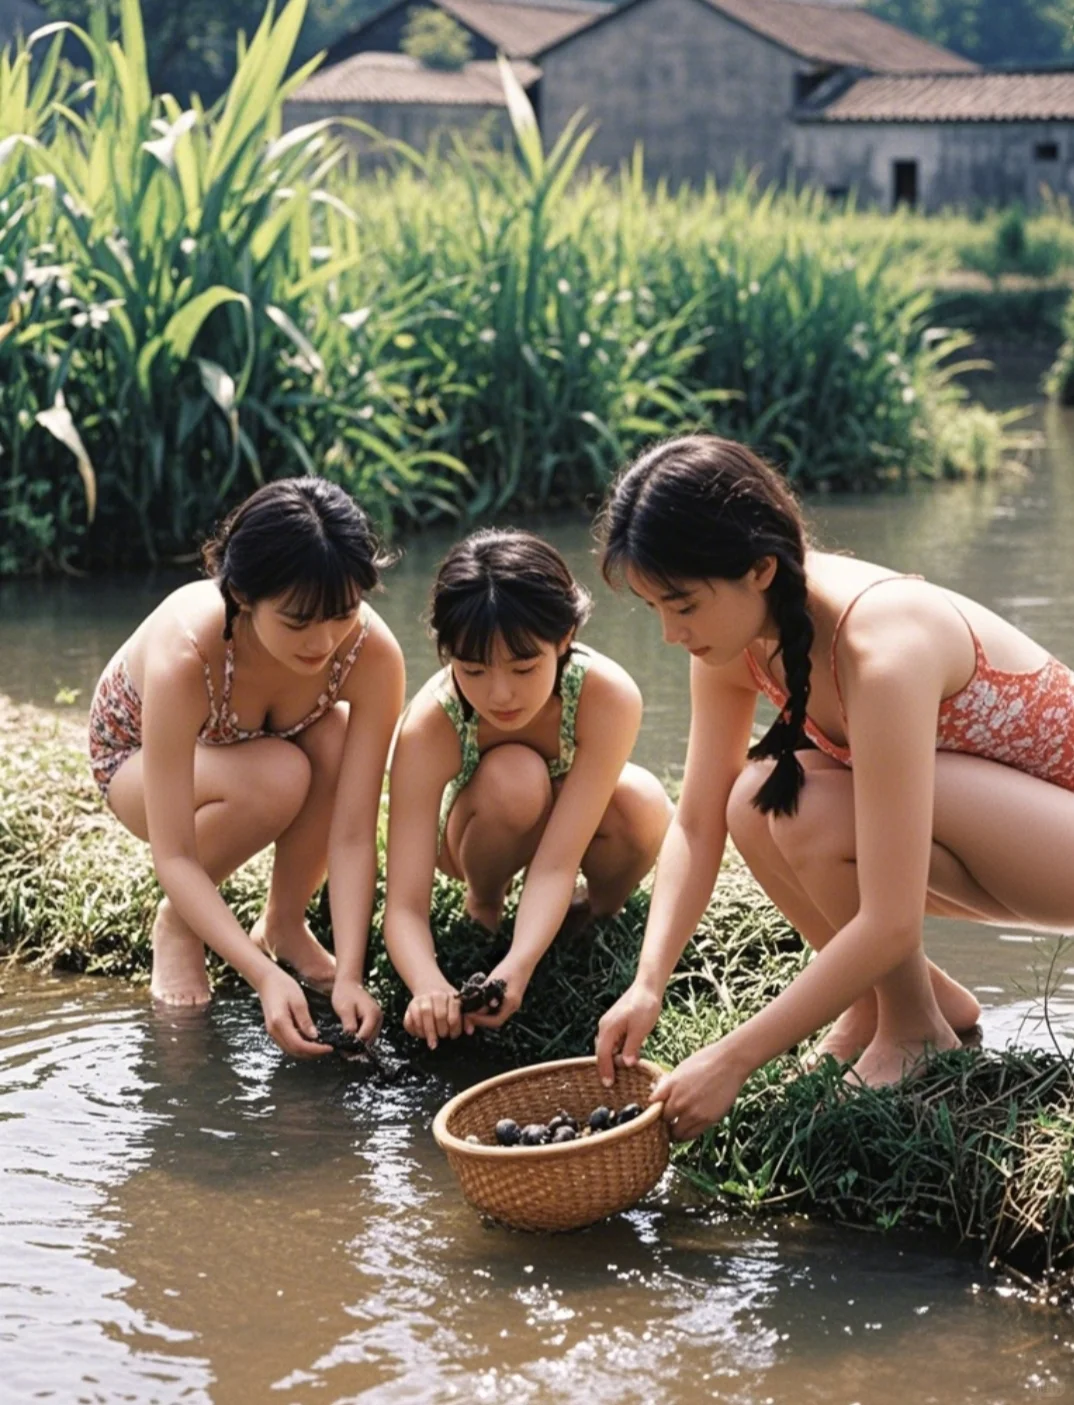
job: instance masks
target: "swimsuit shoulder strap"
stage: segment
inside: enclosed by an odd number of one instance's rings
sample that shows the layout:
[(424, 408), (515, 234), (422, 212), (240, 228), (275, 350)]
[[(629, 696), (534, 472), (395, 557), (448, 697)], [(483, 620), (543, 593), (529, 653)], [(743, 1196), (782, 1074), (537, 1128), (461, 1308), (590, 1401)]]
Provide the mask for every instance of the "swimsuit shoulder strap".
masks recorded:
[(830, 665), (842, 721), (846, 730), (846, 714), (843, 695), (837, 668), (837, 647), (846, 621), (852, 609), (865, 595), (877, 587), (890, 583), (908, 580), (923, 580), (923, 577), (915, 573), (901, 573), (899, 574), (880, 578), (868, 584), (850, 600), (839, 615), (833, 634), (830, 652)]
[(583, 645), (575, 645), (563, 670), (560, 681), (561, 715), (559, 738), (559, 757), (549, 768), (554, 778), (565, 775), (573, 763), (576, 751), (576, 732), (577, 714), (583, 685), (593, 658), (592, 652)]
[(331, 668), (327, 691), (329, 706), (337, 700), (338, 695), (355, 663), (370, 632), (372, 621), (372, 613), (364, 604), (362, 626), (352, 646), (342, 660), (334, 659)]
[(184, 634), (196, 653), (202, 665), (209, 705), (209, 714), (204, 730), (209, 731), (213, 730), (226, 718), (230, 704), (231, 690), (234, 671), (234, 643), (232, 639), (225, 640), (225, 656), (223, 686), (219, 702), (214, 687), (210, 662), (195, 633), (188, 627), (184, 626)]

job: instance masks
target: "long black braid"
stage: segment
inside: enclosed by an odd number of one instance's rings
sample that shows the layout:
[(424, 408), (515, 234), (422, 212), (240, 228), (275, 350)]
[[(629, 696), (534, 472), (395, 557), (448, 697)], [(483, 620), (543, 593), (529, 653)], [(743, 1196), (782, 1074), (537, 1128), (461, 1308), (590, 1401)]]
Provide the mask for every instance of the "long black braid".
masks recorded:
[(805, 774), (795, 752), (804, 746), (804, 729), (810, 692), (810, 653), (815, 631), (807, 606), (805, 559), (807, 536), (799, 505), (782, 475), (744, 445), (710, 435), (691, 435), (668, 441), (644, 453), (613, 485), (599, 520), (598, 532), (603, 544), (602, 574), (612, 584), (628, 569), (675, 591), (690, 581), (741, 580), (759, 562), (773, 557), (778, 565), (767, 592), (767, 602), (779, 632), (778, 656), (783, 660), (789, 698), (780, 716), (749, 753), (750, 759), (773, 758), (776, 764), (753, 800), (762, 813), (795, 814)]
[(797, 811), (799, 795), (805, 780), (804, 772), (796, 753), (804, 744), (804, 727), (811, 688), (811, 665), (810, 654), (815, 632), (813, 622), (807, 608), (807, 585), (803, 565), (780, 552), (777, 571), (768, 592), (769, 604), (779, 630), (778, 657), (782, 659), (788, 691), (787, 703), (768, 731), (749, 751), (749, 760), (776, 758), (776, 765), (755, 795), (753, 803), (763, 814), (792, 815)]

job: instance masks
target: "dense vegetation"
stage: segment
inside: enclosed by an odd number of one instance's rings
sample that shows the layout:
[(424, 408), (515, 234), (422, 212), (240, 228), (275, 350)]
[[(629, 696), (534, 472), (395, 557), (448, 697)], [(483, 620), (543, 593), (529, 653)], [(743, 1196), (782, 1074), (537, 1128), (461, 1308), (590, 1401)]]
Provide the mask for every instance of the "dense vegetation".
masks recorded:
[[(264, 17), (225, 96), (212, 110), (151, 94), (138, 0), (123, 0), (122, 44), (108, 41), (103, 10), (79, 36), (95, 75), (91, 88), (72, 88), (55, 42), (36, 70), (25, 51), (0, 62), (0, 572), (182, 556), (228, 503), (279, 472), (320, 472), (341, 480), (385, 522), (586, 500), (639, 445), (664, 432), (705, 425), (744, 437), (780, 461), (798, 485), (876, 488), (897, 479), (988, 472), (1002, 452), (1000, 422), (963, 402), (952, 359), (968, 339), (935, 328), (922, 278), (964, 236), (989, 254), (994, 232), (832, 211), (816, 196), (707, 189), (675, 193), (645, 184), (640, 158), (627, 171), (577, 175), (587, 137), (576, 125), (546, 154), (523, 94), (511, 88), (518, 156), (453, 144), (426, 159), (397, 147), (395, 168), (357, 186), (353, 154), (326, 121), (281, 134), (281, 104), (306, 73), (286, 76), (307, 9), (304, 0)], [(1070, 257), (1061, 217), (1025, 236), (1057, 265)]]
[[(734, 1208), (771, 1213), (812, 1210), (837, 1220), (882, 1229), (913, 1227), (975, 1244), (984, 1258), (996, 1257), (1054, 1298), (1074, 1299), (1074, 1070), (1068, 1058), (1044, 1051), (964, 1052), (937, 1057), (922, 1075), (899, 1089), (851, 1090), (831, 1062), (804, 1078), (794, 1057), (778, 1059), (754, 1075), (725, 1122), (679, 1152), (678, 1167), (710, 1195)], [(148, 974), (150, 925), (159, 895), (147, 851), (105, 812), (86, 767), (81, 726), (70, 719), (11, 706), (0, 696), (0, 726), (9, 743), (0, 754), (0, 949), (33, 963), (144, 980)], [(734, 1027), (785, 986), (803, 965), (803, 946), (739, 862), (732, 860), (671, 983), (661, 1019), (647, 1047), (649, 1055), (669, 1065)], [(619, 918), (602, 923), (582, 940), (556, 943), (537, 969), (523, 1008), (500, 1033), (475, 1035), (483, 1053), (512, 1064), (591, 1052), (595, 1022), (633, 977), (647, 910), (647, 894), (638, 892)], [(477, 969), (491, 970), (510, 934), (510, 918), (498, 944), (464, 920), (460, 886), (440, 877), (434, 889), (432, 917), (446, 974), (457, 985)], [(382, 950), (382, 891), (374, 915), (371, 981), (385, 1007), (387, 1040), (408, 1058), (429, 1058), (398, 1029), (407, 996)], [(248, 928), (265, 900), (268, 855), (262, 855), (225, 884), (225, 895)], [(314, 902), (310, 922), (327, 939), (327, 903)], [(217, 989), (234, 990), (242, 984), (216, 962)]]
[(1057, 64), (1074, 58), (1074, 4), (1069, 0), (865, 0), (869, 9), (883, 18), (983, 64), (1011, 67)]

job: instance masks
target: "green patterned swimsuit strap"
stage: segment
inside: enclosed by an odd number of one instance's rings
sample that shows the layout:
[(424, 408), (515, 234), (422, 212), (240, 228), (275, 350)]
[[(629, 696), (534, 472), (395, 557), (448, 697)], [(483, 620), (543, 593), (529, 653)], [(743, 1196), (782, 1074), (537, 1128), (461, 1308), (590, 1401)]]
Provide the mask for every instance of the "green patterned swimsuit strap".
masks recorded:
[(549, 763), (549, 774), (554, 780), (568, 774), (575, 759), (576, 747), (576, 720), (583, 685), (593, 657), (591, 651), (583, 645), (574, 645), (560, 681), (560, 693), (562, 704), (560, 731), (560, 754), (556, 761)]
[(475, 711), (467, 720), (455, 687), (450, 665), (442, 671), (434, 689), (434, 696), (449, 718), (459, 738), (461, 757), (461, 766), (459, 772), (445, 787), (441, 802), (438, 841), (438, 845), (442, 846), (447, 820), (454, 802), (476, 772), (480, 759), (478, 743), (478, 731), (479, 717)]

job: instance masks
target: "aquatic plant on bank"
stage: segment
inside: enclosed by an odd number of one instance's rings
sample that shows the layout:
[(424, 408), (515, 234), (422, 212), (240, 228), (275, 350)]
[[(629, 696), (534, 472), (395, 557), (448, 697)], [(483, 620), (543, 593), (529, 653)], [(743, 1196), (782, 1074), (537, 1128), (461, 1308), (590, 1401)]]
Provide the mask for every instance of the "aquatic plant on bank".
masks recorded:
[[(185, 557), (221, 512), (264, 478), (290, 472), (322, 472), (352, 489), (385, 525), (588, 500), (627, 457), (655, 436), (705, 425), (739, 435), (776, 457), (802, 487), (876, 487), (913, 477), (981, 474), (998, 456), (1004, 424), (987, 414), (970, 436), (957, 428), (967, 410), (953, 370), (968, 338), (937, 327), (922, 282), (940, 259), (910, 252), (927, 239), (917, 224), (830, 210), (816, 195), (759, 193), (751, 185), (676, 192), (645, 182), (641, 157), (617, 174), (581, 170), (589, 135), (578, 121), (546, 152), (527, 101), (506, 69), (518, 151), (505, 153), (450, 141), (428, 157), (393, 144), (394, 165), (363, 181), (341, 124), (317, 121), (283, 132), (283, 106), (307, 72), (287, 73), (306, 0), (291, 0), (242, 47), (232, 85), (213, 108), (150, 93), (138, 0), (122, 0), (120, 40), (109, 42), (103, 5), (88, 31), (42, 32), (32, 45), (0, 56), (0, 573)], [(87, 84), (59, 60), (63, 35), (86, 55)], [(936, 240), (951, 251), (965, 231), (946, 222)]]
[[(874, 1229), (913, 1228), (972, 1244), (1055, 1300), (1074, 1301), (1074, 1071), (1069, 1060), (1043, 1051), (964, 1051), (935, 1058), (921, 1076), (895, 1090), (852, 1090), (832, 1062), (803, 1077), (793, 1056), (775, 1061), (752, 1077), (726, 1121), (678, 1153), (678, 1167), (718, 1203), (754, 1213), (807, 1212)], [(106, 813), (87, 771), (80, 720), (13, 705), (0, 698), (0, 726), (7, 742), (0, 754), (0, 951), (28, 963), (146, 981), (150, 926), (159, 894), (146, 851)], [(791, 980), (805, 960), (800, 942), (739, 862), (726, 866), (715, 897), (670, 984), (665, 1010), (645, 1052), (668, 1066), (737, 1025)], [(557, 943), (536, 972), (523, 1008), (501, 1032), (473, 1036), (483, 1055), (514, 1064), (591, 1052), (597, 1018), (627, 986), (636, 963), (648, 901), (638, 892), (618, 918), (599, 924), (581, 940)], [(459, 885), (437, 880), (432, 915), (445, 972), (456, 983), (495, 964), (511, 930), (494, 943), (464, 918)], [(374, 921), (370, 981), (383, 1003), (392, 1042), (407, 1045), (397, 1026), (408, 997), (385, 957), (379, 935), (383, 892)], [(262, 855), (228, 882), (224, 893), (245, 925), (252, 925), (267, 891), (268, 857)], [(316, 899), (309, 914), (314, 930), (327, 939), (326, 903)], [(218, 989), (239, 989), (237, 980), (217, 964)], [(413, 1057), (433, 1058), (411, 1041)]]

